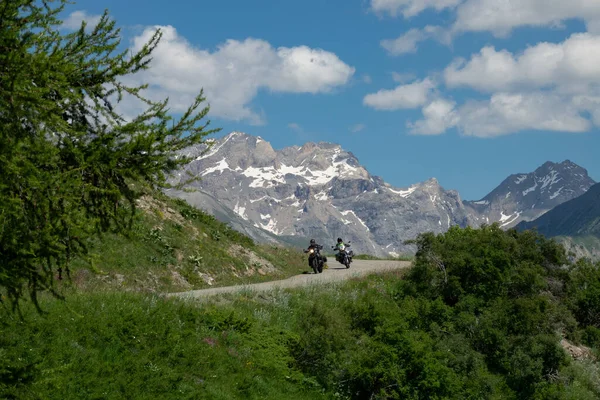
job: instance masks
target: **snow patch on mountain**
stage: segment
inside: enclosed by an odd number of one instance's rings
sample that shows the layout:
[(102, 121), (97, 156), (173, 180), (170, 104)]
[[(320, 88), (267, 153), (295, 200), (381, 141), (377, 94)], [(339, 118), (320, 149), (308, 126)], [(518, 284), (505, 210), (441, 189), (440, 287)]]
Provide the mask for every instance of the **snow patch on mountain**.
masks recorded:
[(534, 186), (531, 187), (522, 192), (523, 196), (526, 196), (527, 194), (532, 192), (536, 190), (538, 186), (537, 180), (534, 185)]
[(505, 215), (504, 212), (501, 212), (501, 217), (499, 222), (501, 222), (501, 227), (507, 226), (518, 219), (522, 213), (523, 212), (517, 212), (513, 214), (509, 215)]
[(412, 186), (405, 190), (395, 190), (391, 188), (389, 188), (387, 189), (393, 193), (397, 194), (404, 198), (408, 197), (411, 194), (417, 189), (417, 186)]
[(357, 216), (353, 210), (344, 210), (346, 211), (341, 211), (341, 213), (342, 215), (347, 216), (348, 214), (352, 214), (357, 221), (365, 228), (366, 228), (367, 233), (370, 230), (363, 220)]
[(248, 218), (246, 214), (246, 207), (243, 207), (239, 205), (239, 201), (237, 201), (235, 206), (233, 210), (234, 212), (244, 219), (248, 220)]
[(527, 179), (527, 175), (521, 175), (515, 180), (515, 184), (520, 184), (525, 180)]
[(260, 223), (261, 228), (277, 235), (281, 235), (282, 231), (279, 231), (276, 227), (278, 222), (274, 219), (269, 219), (268, 224)]
[(550, 199), (554, 199), (554, 198), (558, 197), (563, 189), (563, 187), (560, 188), (555, 192), (551, 195), (550, 194)]
[(562, 178), (558, 177), (558, 172), (554, 170), (552, 170), (550, 174), (545, 176), (541, 181), (542, 184), (541, 189), (543, 189), (547, 186), (549, 185), (551, 186), (556, 183), (560, 181)]
[(203, 176), (216, 172), (224, 173), (222, 172), (226, 170), (231, 170), (231, 169), (225, 158), (222, 158), (215, 166), (207, 168), (202, 174), (202, 176)]

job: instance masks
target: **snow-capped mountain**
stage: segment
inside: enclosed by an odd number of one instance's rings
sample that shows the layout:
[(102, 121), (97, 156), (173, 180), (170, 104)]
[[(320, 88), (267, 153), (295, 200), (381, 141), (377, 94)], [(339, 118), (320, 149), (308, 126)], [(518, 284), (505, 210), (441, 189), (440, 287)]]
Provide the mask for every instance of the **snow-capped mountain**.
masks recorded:
[(522, 221), (531, 221), (560, 204), (583, 194), (595, 183), (588, 175), (587, 170), (568, 160), (559, 163), (547, 162), (531, 173), (514, 174), (505, 179), (501, 184), (481, 200), (477, 201), (465, 202), (465, 206), (473, 208), (478, 215), (478, 222), (499, 221), (502, 226), (507, 228), (512, 227)]
[[(214, 142), (207, 152), (202, 147), (186, 149), (186, 153), (196, 158), (174, 179), (186, 179), (186, 171), (202, 179), (192, 185), (215, 198), (242, 218), (260, 228), (278, 235), (305, 237), (307, 242), (311, 237), (331, 245), (338, 236), (353, 242), (356, 251), (383, 256), (397, 254), (409, 250), (402, 242), (424, 231), (444, 232), (451, 224), (464, 226), (471, 221), (457, 192), (444, 190), (434, 179), (405, 188), (392, 187), (380, 178), (369, 174), (352, 153), (343, 150), (339, 145), (321, 142), (289, 147), (276, 151), (263, 139), (238, 132), (234, 132)], [(172, 192), (172, 196), (184, 197), (193, 202), (194, 193)]]
[[(266, 140), (239, 132), (234, 132), (214, 142), (208, 150), (203, 146), (188, 148), (185, 153), (195, 158), (174, 180), (186, 179), (186, 172), (202, 178), (191, 185), (199, 190), (197, 194), (173, 191), (169, 192), (209, 211), (223, 206), (248, 223), (244, 231), (251, 225), (264, 233), (251, 236), (261, 237), (267, 231), (275, 235), (308, 239), (314, 238), (326, 245), (332, 244), (337, 237), (352, 241), (355, 251), (381, 256), (393, 255), (414, 250), (402, 243), (426, 231), (441, 233), (453, 225), (472, 226), (499, 221), (514, 224), (525, 218), (534, 218), (546, 211), (553, 201), (565, 201), (585, 191), (593, 183), (584, 170), (565, 166), (564, 170), (583, 174), (587, 179), (580, 182), (578, 188), (566, 184), (572, 180), (553, 164), (545, 164), (546, 174), (540, 168), (532, 174), (520, 174), (508, 179), (485, 198), (477, 202), (463, 202), (456, 191), (443, 189), (435, 178), (404, 188), (393, 187), (361, 166), (353, 154), (342, 149), (339, 145), (322, 142), (289, 147), (275, 151)], [(521, 200), (530, 193), (540, 201), (532, 203)], [(203, 200), (208, 197), (218, 199), (219, 206)], [(511, 198), (517, 187), (523, 187), (520, 196), (514, 195), (515, 202)]]

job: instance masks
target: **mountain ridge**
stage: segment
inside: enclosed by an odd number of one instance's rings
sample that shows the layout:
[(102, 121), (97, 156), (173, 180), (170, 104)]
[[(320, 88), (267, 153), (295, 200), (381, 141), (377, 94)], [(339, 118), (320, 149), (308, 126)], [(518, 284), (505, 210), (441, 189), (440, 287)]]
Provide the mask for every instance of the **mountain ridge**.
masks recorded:
[(338, 144), (325, 142), (309, 142), (276, 150), (261, 137), (235, 131), (212, 142), (210, 149), (200, 145), (183, 151), (195, 159), (172, 179), (173, 183), (179, 182), (187, 172), (202, 179), (190, 186), (218, 199), (219, 206), (228, 208), (257, 229), (265, 230), (275, 235), (310, 237), (326, 242), (340, 236), (355, 243), (357, 251), (380, 256), (393, 256), (414, 250), (402, 243), (424, 231), (443, 232), (453, 225), (474, 226), (498, 222), (506, 229), (524, 220), (531, 220), (545, 213), (554, 205), (581, 195), (595, 182), (588, 176), (586, 170), (567, 160), (560, 163), (547, 162), (532, 173), (511, 175), (480, 201), (463, 201), (458, 191), (444, 189), (435, 177), (404, 187), (394, 187), (362, 166), (356, 156)]
[(524, 221), (517, 225), (517, 229), (534, 229), (548, 237), (561, 236), (571, 236), (575, 237), (589, 235), (600, 237), (600, 183), (597, 183), (582, 195), (565, 202), (557, 206), (548, 212), (536, 219), (528, 222)]

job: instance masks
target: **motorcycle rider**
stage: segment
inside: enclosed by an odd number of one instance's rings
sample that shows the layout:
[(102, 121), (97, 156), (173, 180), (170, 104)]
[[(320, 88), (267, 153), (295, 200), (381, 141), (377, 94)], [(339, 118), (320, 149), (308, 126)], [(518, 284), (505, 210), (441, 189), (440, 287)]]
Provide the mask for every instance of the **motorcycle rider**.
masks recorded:
[[(307, 249), (307, 252), (311, 250), (311, 249), (315, 249), (315, 251), (317, 250), (319, 246), (316, 242), (315, 239), (311, 239), (310, 242), (310, 243)], [(312, 259), (315, 255), (315, 253), (312, 253), (308, 258), (308, 264), (310, 268), (312, 266), (311, 261), (312, 263)]]
[(338, 237), (337, 242), (338, 243), (334, 246), (334, 250), (338, 251), (337, 252), (335, 256), (337, 261), (340, 262), (342, 262), (342, 258), (341, 260), (342, 255), (341, 250), (345, 249), (345, 245), (342, 239)]

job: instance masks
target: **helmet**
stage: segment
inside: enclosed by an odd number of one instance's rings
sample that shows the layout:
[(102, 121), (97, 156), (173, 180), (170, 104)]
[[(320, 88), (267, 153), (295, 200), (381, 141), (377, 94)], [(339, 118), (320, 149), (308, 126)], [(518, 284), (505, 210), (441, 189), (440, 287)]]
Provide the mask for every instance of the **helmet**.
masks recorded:
[(311, 245), (315, 244), (315, 242), (316, 244), (315, 239), (311, 239), (310, 242)]
[(339, 237), (337, 240), (338, 243), (341, 243), (342, 241), (341, 237), (340, 239)]

